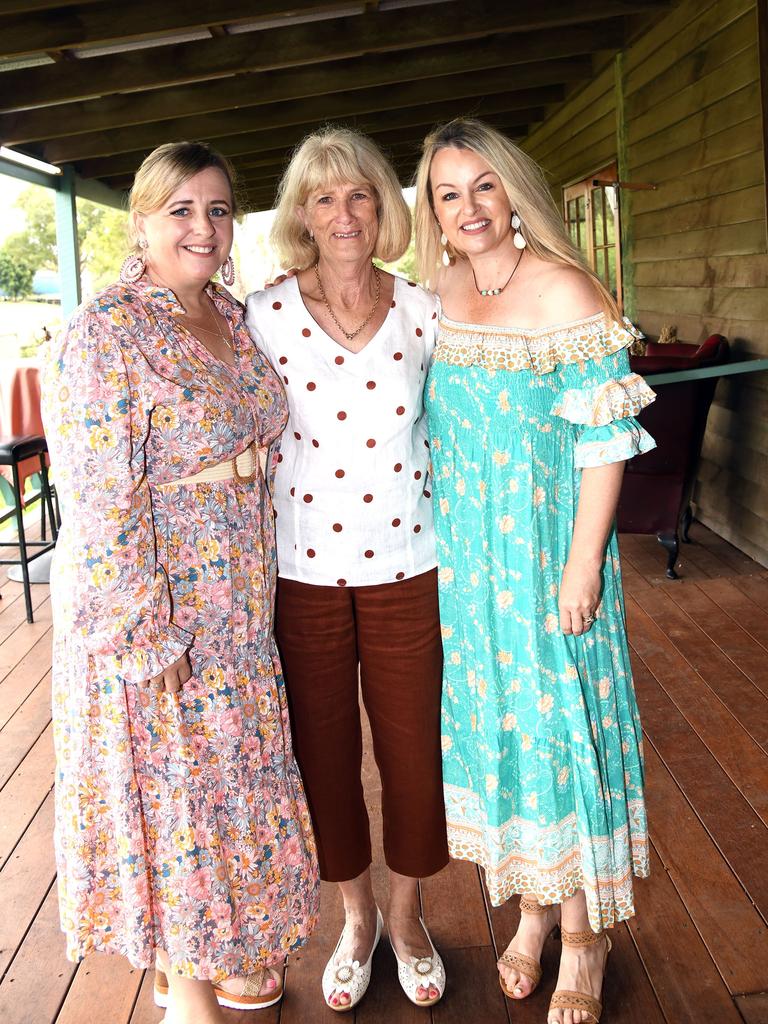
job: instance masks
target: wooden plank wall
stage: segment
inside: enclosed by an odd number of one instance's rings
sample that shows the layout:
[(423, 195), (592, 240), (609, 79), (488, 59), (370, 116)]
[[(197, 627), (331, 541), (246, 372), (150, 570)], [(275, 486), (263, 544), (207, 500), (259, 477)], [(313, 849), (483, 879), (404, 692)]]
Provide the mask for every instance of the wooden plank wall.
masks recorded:
[[(697, 343), (716, 331), (729, 338), (736, 357), (768, 356), (768, 234), (766, 222), (766, 180), (756, 0), (684, 0), (616, 59), (608, 62), (585, 89), (570, 98), (530, 135), (523, 146), (548, 171), (558, 200), (563, 186), (586, 176), (618, 157), (622, 175), (631, 182), (653, 182), (657, 191), (622, 192), (622, 218), (627, 245), (624, 257), (627, 312), (649, 336), (656, 336), (663, 324), (677, 324), (679, 340)], [(694, 498), (698, 518), (764, 565), (768, 565), (768, 373), (722, 381), (711, 409)], [(624, 125), (616, 123), (623, 106)]]

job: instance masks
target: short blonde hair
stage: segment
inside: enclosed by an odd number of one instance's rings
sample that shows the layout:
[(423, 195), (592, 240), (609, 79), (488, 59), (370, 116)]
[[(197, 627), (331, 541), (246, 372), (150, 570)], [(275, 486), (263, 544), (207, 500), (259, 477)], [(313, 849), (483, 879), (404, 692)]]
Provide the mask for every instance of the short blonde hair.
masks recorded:
[[(231, 191), (233, 217), (238, 213), (234, 171), (228, 160), (204, 143), (192, 142), (176, 142), (162, 145), (151, 152), (142, 163), (136, 173), (129, 197), (129, 214), (149, 214), (160, 208), (179, 187), (199, 172), (211, 167), (221, 170), (227, 179)], [(134, 216), (129, 216), (129, 239), (134, 249), (138, 249), (138, 237)]]
[(352, 183), (368, 184), (375, 194), (379, 228), (374, 255), (386, 263), (396, 260), (405, 252), (411, 237), (411, 216), (394, 169), (376, 144), (363, 134), (348, 128), (327, 126), (305, 138), (295, 151), (278, 187), (276, 211), (270, 238), (283, 266), (304, 269), (317, 262), (319, 253), (317, 245), (298, 216), (297, 207), (303, 207), (312, 192), (337, 185)]
[[(583, 256), (567, 234), (563, 218), (554, 201), (542, 168), (523, 151), (498, 131), (478, 120), (458, 118), (436, 129), (425, 138), (422, 156), (415, 175), (416, 198), (415, 208), (416, 255), (421, 281), (434, 280), (441, 255), (440, 235), (441, 231), (434, 207), (430, 176), (432, 160), (437, 152), (446, 148), (467, 149), (479, 155), (500, 178), (512, 208), (520, 218), (528, 249), (541, 259), (577, 268), (589, 276), (607, 313), (614, 319), (621, 319), (616, 300), (597, 276), (585, 263)], [(466, 258), (459, 250), (450, 254), (460, 259)]]

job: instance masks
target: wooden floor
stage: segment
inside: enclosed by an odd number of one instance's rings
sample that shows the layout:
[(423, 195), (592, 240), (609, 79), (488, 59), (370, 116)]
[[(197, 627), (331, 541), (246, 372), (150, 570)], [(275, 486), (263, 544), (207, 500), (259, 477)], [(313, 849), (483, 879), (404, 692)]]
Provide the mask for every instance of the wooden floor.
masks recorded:
[[(638, 916), (616, 929), (605, 990), (604, 1022), (627, 1024), (768, 1024), (768, 572), (697, 523), (691, 545), (683, 546), (680, 582), (664, 579), (665, 554), (653, 538), (624, 536), (621, 543), (635, 679), (645, 729), (653, 878), (637, 885)], [(151, 978), (119, 958), (97, 955), (76, 966), (65, 961), (57, 917), (54, 860), (51, 840), (53, 764), (49, 705), (51, 614), (47, 586), (34, 587), (35, 623), (26, 624), (20, 585), (4, 581), (0, 589), (0, 1022), (11, 1024), (148, 1024), (162, 1017), (151, 1001)], [(543, 1024), (559, 948), (551, 939), (544, 954), (545, 979), (539, 992), (523, 1003), (507, 1003), (496, 981), (495, 958), (516, 928), (517, 900), (497, 910), (488, 907), (477, 868), (456, 861), (421, 888), (425, 913), (446, 964), (450, 983), (444, 1000), (431, 1011), (410, 1006), (396, 985), (393, 955), (384, 942), (376, 954), (372, 987), (355, 1015), (356, 1023), (434, 1024)], [(325, 887), (321, 927), (304, 953), (289, 962), (283, 1006), (251, 1014), (227, 1011), (227, 1019), (240, 1024), (312, 1024), (333, 1019), (320, 1000), (319, 977), (338, 935), (342, 913), (333, 887)], [(374, 811), (378, 781), (369, 759), (365, 766)], [(383, 867), (374, 865), (379, 901), (386, 902)], [(418, 809), (418, 786), (414, 784), (414, 810)]]

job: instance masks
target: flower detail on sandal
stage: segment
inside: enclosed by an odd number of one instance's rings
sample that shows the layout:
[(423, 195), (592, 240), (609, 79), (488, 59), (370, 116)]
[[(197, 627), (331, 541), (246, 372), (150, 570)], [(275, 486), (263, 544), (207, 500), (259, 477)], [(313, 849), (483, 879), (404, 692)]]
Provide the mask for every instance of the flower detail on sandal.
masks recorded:
[[(335, 958), (342, 942), (344, 931), (340, 936), (333, 954), (327, 963), (322, 976), (322, 988), (325, 1002), (328, 1007), (336, 1012), (345, 1012), (351, 1010), (364, 996), (370, 981), (372, 959), (380, 939), (383, 926), (383, 919), (378, 906), (375, 911), (377, 916), (375, 938), (367, 961), (363, 965), (357, 960), (344, 960), (337, 963)], [(331, 994), (334, 990), (338, 995), (345, 994), (349, 996), (349, 1003), (334, 1005), (330, 1002)]]
[[(445, 989), (446, 977), (443, 961), (435, 948), (422, 918), (418, 918), (431, 949), (431, 955), (422, 957), (411, 956), (407, 961), (401, 960), (390, 940), (397, 964), (398, 978), (400, 985), (409, 1000), (417, 1006), (424, 1007), (432, 1006), (441, 999)], [(438, 991), (438, 996), (419, 999), (416, 994), (420, 987), (427, 992), (433, 987)]]

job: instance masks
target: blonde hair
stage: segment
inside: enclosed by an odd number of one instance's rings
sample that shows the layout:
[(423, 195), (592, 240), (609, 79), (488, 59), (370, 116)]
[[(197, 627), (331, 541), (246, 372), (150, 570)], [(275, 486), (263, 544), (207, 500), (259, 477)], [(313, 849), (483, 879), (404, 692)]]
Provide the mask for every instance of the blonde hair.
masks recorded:
[[(541, 259), (580, 269), (590, 278), (607, 313), (614, 319), (621, 319), (616, 301), (595, 273), (587, 266), (581, 253), (568, 236), (562, 216), (553, 199), (541, 167), (517, 146), (499, 132), (479, 120), (458, 118), (434, 130), (425, 138), (422, 156), (415, 175), (416, 198), (415, 207), (416, 256), (421, 281), (433, 279), (441, 256), (440, 235), (441, 231), (434, 207), (430, 176), (432, 160), (437, 152), (446, 148), (470, 150), (480, 156), (500, 178), (512, 208), (520, 218), (528, 249)], [(452, 250), (451, 255), (461, 259), (467, 258), (459, 251)]]
[(297, 208), (304, 206), (312, 192), (336, 185), (352, 183), (366, 184), (374, 191), (379, 224), (374, 256), (387, 263), (397, 260), (406, 250), (411, 236), (411, 216), (394, 169), (375, 143), (364, 135), (352, 129), (327, 126), (306, 137), (295, 151), (278, 187), (276, 211), (270, 238), (283, 266), (304, 269), (318, 261), (319, 250), (298, 215)]
[(147, 214), (158, 210), (179, 187), (199, 172), (211, 167), (219, 169), (226, 177), (230, 188), (233, 216), (238, 213), (234, 171), (228, 160), (204, 143), (192, 142), (167, 143), (152, 151), (143, 161), (136, 173), (129, 197), (129, 238), (134, 250), (138, 250), (138, 235), (135, 223), (135, 214)]

